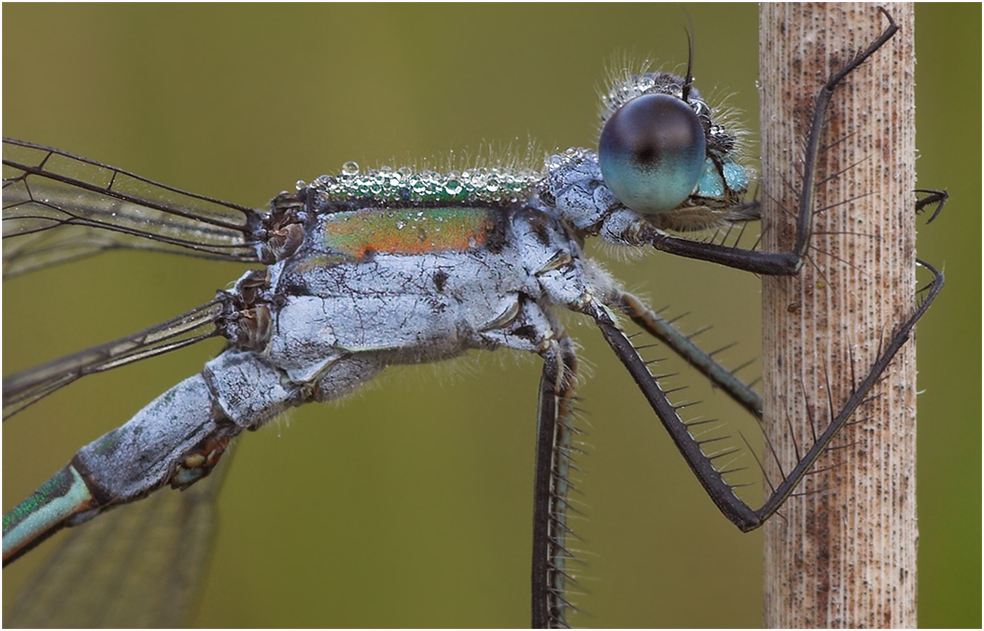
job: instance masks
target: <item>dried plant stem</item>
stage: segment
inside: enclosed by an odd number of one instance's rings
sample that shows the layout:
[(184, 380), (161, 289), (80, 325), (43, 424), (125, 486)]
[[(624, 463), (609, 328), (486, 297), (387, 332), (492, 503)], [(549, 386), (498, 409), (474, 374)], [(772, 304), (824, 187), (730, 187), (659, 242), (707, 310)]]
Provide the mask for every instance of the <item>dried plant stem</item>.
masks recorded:
[[(913, 308), (915, 291), (914, 42), (912, 5), (886, 6), (901, 30), (838, 87), (831, 101), (818, 169), (814, 230), (809, 259), (800, 276), (763, 279), (766, 430), (785, 469), (831, 419), (850, 394), (853, 379), (861, 380), (896, 326)], [(912, 627), (916, 625), (915, 346), (911, 341), (901, 350), (868, 401), (857, 412), (799, 490), (808, 495), (792, 498), (765, 528), (765, 624), (770, 627)], [(804, 147), (815, 96), (827, 78), (877, 37), (887, 22), (874, 5), (766, 4), (760, 15), (760, 57), (764, 225), (765, 247), (772, 252), (791, 249)], [(771, 462), (770, 479), (781, 478), (778, 466)]]

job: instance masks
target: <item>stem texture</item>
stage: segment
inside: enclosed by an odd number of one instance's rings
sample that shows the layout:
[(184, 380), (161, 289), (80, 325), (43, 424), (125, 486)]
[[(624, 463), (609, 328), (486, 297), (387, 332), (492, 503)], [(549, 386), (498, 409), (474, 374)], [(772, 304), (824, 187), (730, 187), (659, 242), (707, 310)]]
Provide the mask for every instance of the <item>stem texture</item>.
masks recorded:
[[(800, 276), (763, 278), (763, 316), (766, 431), (775, 453), (766, 445), (766, 474), (776, 481), (792, 466), (839, 410), (895, 328), (915, 306), (915, 229), (914, 24), (911, 4), (885, 6), (901, 30), (835, 89), (820, 147), (812, 245)], [(798, 490), (807, 495), (792, 498), (765, 527), (765, 624), (769, 627), (915, 627), (917, 531), (915, 492), (915, 345), (911, 341), (900, 351), (865, 404), (861, 406)], [(873, 4), (763, 4), (760, 16), (763, 242), (767, 251), (790, 251), (795, 240), (795, 220), (805, 147), (816, 95), (828, 78), (879, 35), (889, 23)]]

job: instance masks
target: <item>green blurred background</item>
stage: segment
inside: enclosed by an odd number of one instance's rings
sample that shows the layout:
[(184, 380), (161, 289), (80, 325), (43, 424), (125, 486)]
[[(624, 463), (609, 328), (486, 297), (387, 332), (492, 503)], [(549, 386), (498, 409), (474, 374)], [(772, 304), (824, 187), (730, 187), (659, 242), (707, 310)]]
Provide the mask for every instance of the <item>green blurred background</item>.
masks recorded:
[[(395, 162), (536, 139), (544, 150), (595, 144), (597, 93), (618, 53), (678, 67), (686, 62), (685, 13), (678, 5), (128, 6), (6, 5), (3, 14), (3, 134), (60, 148), (196, 192), (259, 207), (278, 192), (356, 159), (363, 166)], [(220, 530), (196, 625), (230, 627), (361, 626), (527, 626), (533, 447), (538, 361), (499, 353), (471, 357), (442, 366), (392, 370), (375, 385), (339, 405), (309, 406), (240, 442), (220, 503)], [(919, 255), (946, 270), (948, 286), (919, 329), (920, 623), (925, 626), (981, 626), (980, 205), (981, 5), (933, 5), (917, 8), (917, 108), (920, 186), (948, 187), (952, 202), (936, 224), (920, 228)], [(622, 369), (591, 326), (569, 321), (591, 376), (581, 390), (591, 427), (583, 484), (589, 519), (578, 527), (587, 564), (577, 626), (745, 627), (761, 624), (761, 543), (758, 535), (740, 535), (708, 501)], [(240, 266), (141, 253), (114, 253), (4, 283), (3, 374), (144, 328), (205, 301), (243, 272)], [(3, 507), (9, 509), (67, 461), (78, 447), (116, 426), (165, 389), (194, 372), (221, 347), (215, 342), (84, 380), (25, 412), (4, 426)], [(625, 286), (678, 313), (692, 311), (683, 328), (716, 325), (703, 339), (709, 347), (741, 339), (725, 360), (736, 364), (759, 354), (759, 282), (747, 275), (658, 254), (629, 262), (597, 253)], [(728, 96), (757, 134), (757, 17), (754, 5), (687, 5), (696, 33), (695, 76), (704, 96)], [(4, 608), (50, 548), (50, 542), (4, 572)], [(707, 416), (732, 416), (719, 393), (696, 390)]]

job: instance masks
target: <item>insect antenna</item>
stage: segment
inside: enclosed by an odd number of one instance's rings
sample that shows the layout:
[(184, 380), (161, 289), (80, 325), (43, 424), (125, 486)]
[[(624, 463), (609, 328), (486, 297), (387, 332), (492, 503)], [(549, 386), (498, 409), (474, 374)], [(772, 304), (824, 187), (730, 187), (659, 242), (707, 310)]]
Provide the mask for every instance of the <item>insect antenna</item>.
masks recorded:
[(688, 43), (688, 61), (687, 68), (682, 89), (682, 101), (689, 101), (689, 96), (692, 88), (693, 78), (692, 71), (694, 55), (694, 39), (691, 33), (693, 26), (688, 14), (689, 27), (686, 31)]

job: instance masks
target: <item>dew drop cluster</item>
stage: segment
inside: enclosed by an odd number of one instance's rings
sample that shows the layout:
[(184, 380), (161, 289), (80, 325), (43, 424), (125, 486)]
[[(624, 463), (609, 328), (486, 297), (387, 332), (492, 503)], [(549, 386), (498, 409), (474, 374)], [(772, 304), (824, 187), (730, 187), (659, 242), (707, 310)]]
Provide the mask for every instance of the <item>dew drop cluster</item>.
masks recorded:
[(516, 201), (529, 197), (543, 178), (543, 174), (530, 170), (521, 171), (497, 167), (480, 167), (446, 173), (441, 173), (430, 170), (416, 171), (406, 166), (396, 169), (386, 166), (361, 173), (359, 165), (354, 162), (346, 162), (338, 176), (323, 175), (312, 182), (311, 186), (330, 199), (345, 200), (356, 198), (366, 198), (381, 202), (503, 202)]

